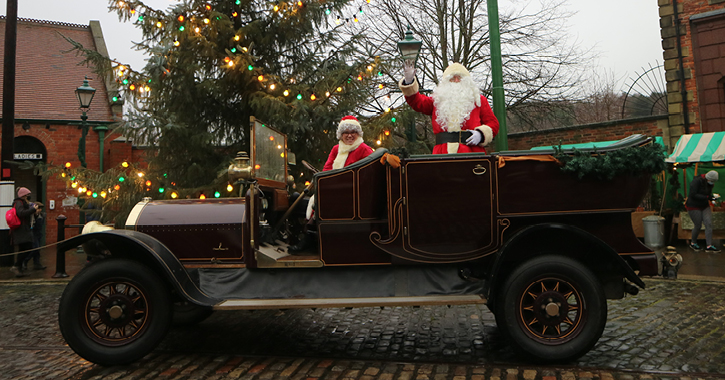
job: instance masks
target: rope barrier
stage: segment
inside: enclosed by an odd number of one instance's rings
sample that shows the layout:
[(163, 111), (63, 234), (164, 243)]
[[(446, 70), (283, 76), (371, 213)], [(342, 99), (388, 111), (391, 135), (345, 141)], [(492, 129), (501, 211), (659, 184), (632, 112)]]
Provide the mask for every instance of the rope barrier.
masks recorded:
[(0, 257), (8, 256), (13, 255), (20, 254), (28, 252), (32, 252), (36, 250), (44, 249), (50, 247), (52, 247), (71, 239), (71, 238), (62, 241), (58, 241), (58, 242), (39, 247), (28, 250), (18, 252), (14, 252), (5, 254), (0, 254)]

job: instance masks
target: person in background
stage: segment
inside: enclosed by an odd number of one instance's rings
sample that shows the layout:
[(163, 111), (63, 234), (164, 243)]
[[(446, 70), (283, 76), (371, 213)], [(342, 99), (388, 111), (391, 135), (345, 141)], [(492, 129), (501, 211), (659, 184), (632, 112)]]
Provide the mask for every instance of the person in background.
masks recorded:
[(14, 199), (13, 204), (17, 215), (21, 222), (19, 227), (11, 231), (10, 235), (12, 244), (16, 245), (16, 252), (21, 252), (17, 254), (15, 264), (11, 267), (11, 271), (15, 273), (16, 277), (24, 277), (28, 275), (23, 269), (23, 263), (26, 257), (33, 248), (33, 237), (32, 230), (33, 216), (38, 209), (37, 205), (30, 203), (31, 195), (31, 191), (24, 187), (17, 188), (17, 198)]
[(405, 61), (404, 66), (404, 78), (399, 82), (399, 86), (407, 102), (413, 110), (428, 115), (432, 115), (432, 126), (436, 142), (432, 154), (486, 152), (485, 146), (491, 143), (499, 129), (499, 123), (490, 107), (487, 99), (483, 96), (466, 68), (458, 63), (451, 63), (444, 72), (431, 96), (422, 95), (419, 91), (419, 87), (415, 74), (415, 69), (411, 61)]
[(719, 178), (718, 174), (714, 169), (705, 174), (695, 177), (690, 184), (688, 197), (685, 206), (694, 224), (692, 231), (692, 236), (690, 244), (690, 248), (694, 250), (699, 250), (701, 249), (697, 242), (701, 227), (704, 223), (705, 228), (706, 246), (705, 251), (714, 252), (719, 252), (720, 250), (712, 244), (712, 232), (713, 228), (712, 223), (712, 214), (710, 202), (719, 198), (717, 194), (713, 195), (712, 190), (715, 183)]
[(44, 205), (40, 202), (35, 202), (37, 210), (33, 217), (34, 217), (34, 221), (32, 229), (33, 239), (33, 248), (37, 248), (25, 257), (23, 264), (23, 270), (27, 269), (27, 266), (31, 259), (33, 260), (33, 265), (32, 269), (37, 270), (42, 270), (47, 268), (40, 263), (40, 249), (38, 249), (42, 244), (45, 232), (46, 216), (44, 209)]
[[(363, 132), (359, 121), (353, 116), (344, 116), (340, 122), (336, 134), (339, 141), (332, 149), (322, 171), (325, 171), (342, 168), (369, 156), (373, 152), (372, 148), (363, 142)], [(316, 239), (309, 230), (310, 224), (313, 224), (312, 214), (313, 214), (314, 195), (309, 199), (306, 215), (308, 222), (306, 226), (306, 233), (299, 243), (293, 246), (289, 247), (288, 252), (295, 254), (306, 250), (314, 246)]]

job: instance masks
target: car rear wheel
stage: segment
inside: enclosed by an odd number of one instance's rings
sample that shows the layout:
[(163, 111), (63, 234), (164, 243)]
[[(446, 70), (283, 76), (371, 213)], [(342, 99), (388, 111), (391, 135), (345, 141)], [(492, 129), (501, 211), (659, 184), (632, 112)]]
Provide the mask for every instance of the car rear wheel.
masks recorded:
[(513, 271), (504, 284), (497, 309), (496, 318), (501, 330), (508, 335), (515, 349), (525, 355), (539, 362), (567, 362), (577, 359), (589, 351), (596, 343), (602, 334), (607, 318), (607, 308), (606, 299), (601, 285), (594, 274), (582, 264), (568, 257), (548, 255), (535, 258), (522, 264)]
[(61, 333), (70, 347), (79, 355), (89, 361), (103, 365), (114, 365), (127, 364), (141, 358), (154, 349), (167, 333), (171, 318), (171, 310), (170, 293), (165, 283), (149, 268), (137, 262), (123, 259), (109, 259), (100, 261), (80, 272), (67, 286), (61, 298), (59, 310), (59, 322)]

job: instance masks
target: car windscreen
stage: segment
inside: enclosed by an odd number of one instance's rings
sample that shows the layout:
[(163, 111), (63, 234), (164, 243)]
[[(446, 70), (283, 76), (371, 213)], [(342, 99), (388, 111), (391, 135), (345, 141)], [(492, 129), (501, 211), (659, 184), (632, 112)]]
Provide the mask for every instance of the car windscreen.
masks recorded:
[(285, 181), (286, 144), (285, 135), (267, 126), (258, 120), (253, 121), (254, 151), (254, 170), (256, 179), (264, 179), (281, 182)]

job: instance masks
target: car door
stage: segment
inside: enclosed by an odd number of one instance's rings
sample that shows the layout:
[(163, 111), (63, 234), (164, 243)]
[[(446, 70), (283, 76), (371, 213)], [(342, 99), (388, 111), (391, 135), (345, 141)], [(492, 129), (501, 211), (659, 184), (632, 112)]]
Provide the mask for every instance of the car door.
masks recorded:
[(402, 210), (404, 249), (412, 260), (425, 262), (451, 262), (467, 260), (479, 257), (491, 251), (495, 244), (493, 205), (493, 198), (492, 161), (490, 156), (448, 155), (444, 156), (425, 156), (418, 159), (410, 159), (405, 162), (403, 193), (405, 197)]

